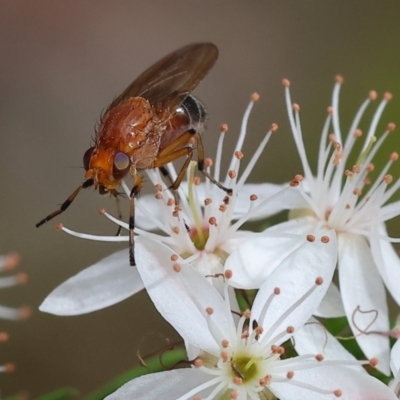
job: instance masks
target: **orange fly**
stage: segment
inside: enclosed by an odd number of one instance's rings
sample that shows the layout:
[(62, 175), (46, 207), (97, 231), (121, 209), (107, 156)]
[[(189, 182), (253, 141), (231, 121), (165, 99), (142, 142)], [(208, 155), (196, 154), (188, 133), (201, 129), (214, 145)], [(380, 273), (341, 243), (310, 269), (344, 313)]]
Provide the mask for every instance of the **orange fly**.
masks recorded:
[[(66, 210), (81, 190), (93, 186), (102, 194), (111, 193), (116, 199), (118, 195), (117, 188), (129, 173), (133, 178), (133, 185), (130, 195), (129, 240), (129, 258), (131, 266), (135, 266), (134, 247), (135, 206), (134, 199), (142, 188), (142, 179), (138, 172), (148, 169), (159, 168), (164, 176), (169, 180), (173, 191), (178, 189), (193, 155), (192, 143), (194, 137), (197, 141), (198, 169), (209, 179), (231, 195), (231, 190), (222, 186), (204, 169), (204, 150), (200, 134), (206, 122), (207, 114), (203, 104), (190, 93), (211, 69), (218, 57), (218, 49), (213, 43), (194, 43), (181, 48), (167, 55), (145, 71), (119, 96), (109, 106), (102, 115), (95, 137), (94, 145), (85, 152), (83, 159), (86, 180), (72, 193), (59, 209), (37, 223), (37, 228)], [(174, 182), (164, 166), (181, 157), (187, 157)]]

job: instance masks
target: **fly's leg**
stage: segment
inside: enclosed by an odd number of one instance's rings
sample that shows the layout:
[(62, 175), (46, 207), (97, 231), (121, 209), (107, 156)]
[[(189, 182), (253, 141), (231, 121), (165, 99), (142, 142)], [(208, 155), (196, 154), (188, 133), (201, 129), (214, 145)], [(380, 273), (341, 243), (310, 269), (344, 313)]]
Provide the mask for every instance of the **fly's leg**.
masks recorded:
[(134, 185), (130, 193), (130, 203), (129, 226), (129, 260), (131, 266), (136, 266), (135, 255), (134, 229), (135, 227), (135, 198), (141, 190), (142, 184), (142, 179), (137, 173), (134, 177)]
[(36, 224), (37, 228), (59, 215), (67, 209), (77, 196), (82, 189), (85, 189), (92, 186), (94, 183), (93, 179), (89, 179), (85, 181), (84, 181), (81, 186), (78, 187), (62, 204), (59, 209), (50, 214)]

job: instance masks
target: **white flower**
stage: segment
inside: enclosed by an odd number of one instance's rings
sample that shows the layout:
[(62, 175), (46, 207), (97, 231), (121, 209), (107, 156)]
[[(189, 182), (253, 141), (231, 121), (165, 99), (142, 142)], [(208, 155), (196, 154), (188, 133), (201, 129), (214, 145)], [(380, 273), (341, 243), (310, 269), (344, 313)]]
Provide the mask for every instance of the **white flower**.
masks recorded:
[[(325, 360), (319, 353), (284, 359), (285, 348), (281, 345), (303, 325), (315, 310), (328, 288), (336, 263), (336, 243), (334, 233), (325, 231), (323, 242), (320, 235), (314, 242), (309, 242), (309, 247), (315, 247), (314, 252), (308, 251), (299, 256), (307, 267), (303, 272), (292, 260), (274, 271), (258, 292), (251, 312), (246, 312), (236, 325), (232, 316), (229, 302), (193, 268), (166, 268), (164, 261), (172, 252), (165, 245), (160, 253), (153, 253), (153, 242), (143, 237), (138, 239), (141, 245), (137, 253), (137, 260), (147, 259), (147, 268), (142, 268), (143, 263), (138, 263), (138, 268), (147, 290), (157, 309), (180, 334), (186, 342), (200, 349), (200, 355), (193, 363), (195, 368), (182, 369), (143, 376), (129, 382), (106, 399), (111, 400), (137, 399), (150, 400), (234, 399), (241, 400), (269, 399), (308, 400), (335, 399), (364, 400), (366, 394), (375, 396), (375, 400), (396, 398), (391, 390), (374, 378), (346, 367), (339, 361)], [(361, 363), (346, 361), (347, 365)], [(224, 277), (229, 280), (230, 274), (226, 272)]]
[[(175, 205), (174, 197), (163, 182), (159, 170), (146, 171), (157, 190), (156, 196), (144, 196), (136, 202), (136, 234), (154, 240), (154, 252), (160, 245), (165, 244), (175, 252), (175, 261), (184, 257), (185, 263), (189, 263), (216, 284), (220, 284), (220, 279), (214, 279), (210, 277), (223, 273), (223, 266), (228, 256), (246, 238), (252, 237), (255, 233), (238, 230), (246, 221), (273, 213), (281, 207), (283, 201), (294, 202), (290, 193), (299, 194), (289, 184), (279, 185), (268, 184), (248, 186), (245, 182), (272, 134), (278, 128), (274, 123), (262, 141), (243, 172), (239, 175), (239, 169), (243, 155), (241, 151), (247, 130), (247, 122), (254, 103), (259, 97), (254, 94), (244, 116), (236, 148), (223, 184), (234, 191), (231, 197), (207, 180), (202, 184), (198, 178), (193, 178), (194, 166), (189, 166), (187, 182), (183, 182), (179, 191), (181, 201), (179, 207)], [(116, 303), (140, 291), (143, 285), (135, 269), (129, 268), (127, 251), (119, 251), (84, 270), (59, 286), (42, 303), (39, 310), (59, 315), (77, 315), (97, 310)], [(214, 178), (219, 182), (224, 139), (228, 128), (223, 124), (217, 147), (214, 169)], [(97, 236), (80, 233), (61, 227), (66, 232), (80, 238), (107, 241), (129, 241), (128, 236)], [(127, 230), (129, 226), (103, 211), (104, 215)], [(175, 179), (177, 175), (173, 165), (167, 165), (171, 178)], [(263, 193), (263, 198), (259, 198), (252, 192), (258, 189)], [(208, 171), (213, 163), (210, 159), (205, 159)], [(124, 182), (123, 187), (128, 197), (131, 192)], [(155, 229), (163, 233), (147, 232)], [(289, 194), (282, 198), (283, 193)]]
[(392, 374), (393, 372), (394, 379), (391, 383), (390, 386), (396, 395), (400, 398), (400, 340), (397, 340), (393, 347), (392, 346), (391, 355), (391, 363), (390, 363)]
[[(400, 201), (385, 205), (400, 185), (399, 179), (389, 188), (392, 178), (387, 172), (392, 164), (398, 157), (397, 153), (391, 153), (388, 162), (378, 176), (375, 182), (369, 186), (370, 181), (369, 174), (374, 168), (371, 162), (387, 136), (394, 128), (394, 124), (389, 124), (386, 131), (377, 139), (376, 130), (385, 106), (391, 98), (391, 94), (386, 93), (373, 116), (370, 126), (365, 136), (363, 147), (355, 163), (349, 165), (349, 156), (353, 156), (355, 144), (361, 140), (362, 132), (358, 128), (361, 119), (369, 103), (377, 97), (376, 92), (371, 92), (356, 114), (345, 140), (342, 139), (342, 133), (339, 122), (339, 94), (343, 78), (337, 77), (333, 93), (332, 106), (328, 110), (328, 115), (322, 131), (317, 170), (314, 177), (306, 155), (299, 115), (299, 106), (291, 102), (288, 80), (284, 80), (287, 106), (291, 128), (303, 166), (305, 180), (297, 187), (303, 198), (291, 210), (293, 220), (266, 231), (267, 235), (275, 235), (279, 232), (308, 232), (311, 226), (321, 224), (327, 228), (336, 230), (338, 240), (338, 264), (340, 291), (345, 313), (356, 340), (368, 358), (378, 357), (380, 361), (379, 367), (382, 372), (389, 375), (389, 339), (385, 333), (389, 330), (388, 312), (384, 284), (400, 305), (400, 292), (397, 287), (400, 280), (400, 261), (390, 242), (396, 240), (388, 237), (385, 228), (386, 221), (400, 214)], [(247, 287), (258, 285), (270, 274), (270, 269), (251, 271), (251, 265), (237, 264), (236, 268), (242, 268), (249, 277)], [(336, 297), (335, 306), (331, 315), (324, 316), (339, 316), (342, 307), (337, 298), (338, 292), (336, 287), (332, 286), (331, 301)], [(259, 257), (263, 257), (261, 242), (256, 241), (252, 244)], [(240, 257), (234, 256), (226, 267), (233, 269), (232, 265)], [(333, 134), (327, 135), (332, 124)], [(284, 257), (286, 252), (282, 251), (279, 257)]]

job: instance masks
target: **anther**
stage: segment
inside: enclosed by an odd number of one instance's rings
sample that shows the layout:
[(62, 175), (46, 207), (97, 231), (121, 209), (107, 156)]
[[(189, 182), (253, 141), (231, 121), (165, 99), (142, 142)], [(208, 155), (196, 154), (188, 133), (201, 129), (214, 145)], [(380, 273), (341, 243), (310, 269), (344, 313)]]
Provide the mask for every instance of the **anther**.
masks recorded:
[(263, 329), (262, 326), (257, 326), (254, 331), (255, 331), (257, 336), (259, 336), (263, 333)]
[(336, 143), (337, 143), (337, 139), (335, 134), (334, 133), (330, 133), (328, 136), (329, 141), (333, 144)]
[(332, 115), (333, 113), (333, 108), (334, 107), (330, 106), (328, 107), (327, 108), (327, 114)]
[(315, 357), (315, 359), (319, 362), (323, 361), (324, 359), (323, 355), (321, 354), (317, 354)]
[(248, 309), (247, 309), (243, 312), (243, 316), (247, 319), (249, 319), (251, 316), (251, 311)]
[(175, 217), (179, 217), (179, 211), (176, 210), (172, 212), (172, 216)]
[(360, 188), (356, 188), (353, 190), (353, 194), (357, 196), (361, 196), (362, 194), (362, 190)]
[(235, 376), (232, 380), (234, 384), (238, 386), (242, 384), (243, 383), (243, 379), (241, 377)]
[(155, 198), (159, 200), (163, 199), (163, 197), (162, 193), (158, 192), (155, 194)]
[(0, 332), (0, 342), (7, 342), (9, 339), (9, 335), (5, 332)]
[(373, 358), (369, 361), (369, 365), (372, 367), (374, 367), (378, 364), (379, 360), (377, 358)]
[(235, 153), (234, 153), (236, 158), (239, 160), (241, 160), (244, 156), (244, 154), (240, 151), (235, 151)]
[(201, 179), (199, 177), (195, 177), (193, 180), (193, 182), (195, 186), (199, 186), (201, 183)]
[(343, 84), (344, 80), (342, 76), (340, 75), (336, 75), (335, 78), (335, 82), (341, 84)]
[(207, 206), (212, 203), (212, 199), (210, 198), (206, 198), (204, 201), (205, 206)]
[(321, 277), (317, 277), (315, 281), (315, 284), (319, 286), (323, 284), (323, 278)]
[(396, 152), (392, 152), (394, 153), (391, 153), (390, 158), (390, 160), (394, 162), (398, 160), (399, 156), (400, 155)]
[(20, 257), (19, 255), (15, 253), (10, 253), (12, 254), (7, 255), (3, 263), (3, 268), (8, 271), (12, 270), (18, 265), (20, 261)]
[(387, 129), (389, 132), (393, 132), (391, 131), (395, 130), (396, 126), (395, 123), (389, 123), (387, 127)]
[(227, 207), (227, 205), (223, 204), (221, 206), (220, 204), (219, 211), (224, 212), (226, 211)]
[(104, 215), (106, 213), (106, 209), (104, 208), (100, 208), (99, 210), (99, 214), (102, 215)]
[(352, 169), (353, 173), (360, 173), (361, 168), (359, 167), (361, 166), (355, 165), (354, 165)]
[(288, 332), (286, 333), (292, 334), (295, 330), (296, 329), (292, 326), (288, 326), (286, 330)]
[(304, 178), (301, 174), (297, 174), (296, 173), (295, 178), (298, 182), (302, 182)]
[(29, 318), (32, 314), (32, 310), (31, 307), (27, 306), (24, 306), (18, 309), (19, 318), (21, 319), (25, 319)]
[(375, 168), (375, 165), (372, 163), (370, 163), (366, 168), (368, 172), (373, 172)]
[(345, 207), (345, 209), (350, 209), (351, 207), (351, 205), (350, 204), (346, 204)]
[(16, 368), (15, 365), (16, 364), (9, 363), (4, 366), (5, 370), (5, 372), (10, 373), (14, 372)]
[(344, 175), (348, 177), (352, 177), (353, 176), (353, 172), (349, 170), (345, 170)]
[(16, 276), (16, 280), (18, 283), (19, 284), (26, 284), (28, 280), (28, 276), (27, 274), (22, 272), (23, 273), (18, 273)]
[(373, 91), (370, 91), (368, 96), (370, 100), (375, 100), (377, 97), (377, 92), (375, 90), (371, 90)]
[(231, 170), (228, 172), (228, 176), (232, 179), (236, 178), (237, 175), (236, 172), (237, 171)]
[(294, 375), (294, 372), (292, 371), (288, 371), (286, 375), (286, 376), (288, 379), (292, 379)]
[(195, 143), (195, 138), (193, 137), (191, 137), (188, 142), (189, 144), (193, 146)]
[(206, 158), (204, 161), (206, 167), (212, 167), (213, 163), (212, 159), (210, 158)]
[(63, 225), (64, 224), (60, 223), (56, 225), (55, 228), (56, 230), (61, 231), (63, 229)]
[(171, 257), (171, 261), (177, 261), (179, 258), (180, 257), (176, 254), (173, 254)]
[(368, 177), (366, 177), (363, 182), (364, 182), (365, 185), (370, 185), (371, 183), (371, 179)]
[(233, 274), (231, 270), (229, 270), (229, 269), (225, 271), (224, 274), (225, 278), (227, 279), (231, 279)]
[(254, 92), (251, 96), (251, 101), (255, 102), (259, 100), (260, 96), (259, 94), (255, 92), (255, 94)]
[(157, 184), (154, 186), (156, 191), (161, 192), (163, 189), (161, 184)]
[(227, 348), (229, 345), (229, 341), (225, 339), (223, 341), (222, 339), (221, 345), (223, 348)]
[(223, 350), (220, 354), (220, 358), (221, 358), (223, 362), (227, 362), (229, 360), (229, 356), (228, 352), (224, 351)]
[(295, 187), (299, 186), (300, 182), (298, 180), (294, 179), (289, 182), (290, 187)]
[(192, 398), (194, 399), (192, 400), (203, 400), (200, 396), (196, 396)]
[(173, 270), (178, 273), (178, 272), (182, 271), (180, 270), (182, 269), (180, 265), (176, 263), (174, 263), (173, 266)]
[(307, 241), (312, 242), (316, 241), (315, 240), (315, 236), (310, 234), (306, 236)]
[(362, 131), (360, 129), (356, 129), (353, 135), (355, 138), (360, 138), (362, 135)]
[(194, 366), (197, 368), (199, 368), (203, 366), (204, 365), (203, 360), (202, 360), (199, 358), (197, 358), (194, 362)]
[(295, 112), (299, 112), (300, 110), (300, 106), (298, 104), (294, 103), (292, 104), (292, 108)]
[(270, 131), (272, 132), (276, 132), (279, 128), (277, 124), (276, 123), (272, 123), (270, 127)]
[(227, 132), (228, 130), (228, 125), (225, 123), (224, 123), (220, 125), (220, 131), (223, 132)]
[(389, 174), (387, 175), (385, 175), (383, 179), (383, 180), (386, 184), (390, 184), (393, 180), (393, 176)]
[(325, 244), (330, 242), (330, 241), (329, 237), (324, 235), (325, 236), (321, 236), (321, 242)]
[(173, 206), (175, 203), (174, 199), (170, 198), (169, 198), (167, 202), (167, 206)]
[(215, 217), (210, 217), (208, 221), (210, 225), (218, 226), (217, 225), (217, 221)]
[(177, 226), (171, 228), (172, 230), (175, 234), (179, 234), (180, 230), (179, 227), (175, 227)]
[(258, 198), (258, 196), (254, 194), (253, 194), (251, 195), (250, 196), (250, 201), (256, 201)]
[(205, 310), (208, 315), (212, 315), (214, 311), (212, 307), (207, 307), (206, 310)]
[(383, 97), (386, 101), (390, 101), (393, 97), (393, 95), (389, 92), (385, 92), (383, 96)]
[(281, 292), (280, 288), (279, 287), (275, 287), (274, 289), (274, 293), (275, 295), (279, 295)]
[(234, 400), (238, 399), (239, 395), (239, 394), (236, 390), (232, 390), (230, 394), (230, 398)]
[(342, 395), (342, 391), (338, 389), (333, 392), (333, 393), (335, 396), (336, 397), (341, 397)]
[(282, 84), (286, 87), (290, 87), (290, 81), (287, 79), (283, 79), (282, 82)]

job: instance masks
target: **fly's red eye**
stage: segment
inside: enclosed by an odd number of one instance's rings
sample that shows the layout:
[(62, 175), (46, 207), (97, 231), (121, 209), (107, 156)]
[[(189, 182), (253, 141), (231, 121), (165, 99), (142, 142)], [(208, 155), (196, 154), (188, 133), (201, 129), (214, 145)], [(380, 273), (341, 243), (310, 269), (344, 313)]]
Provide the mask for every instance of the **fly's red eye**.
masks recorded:
[(89, 166), (91, 157), (94, 150), (94, 147), (90, 147), (85, 153), (83, 157), (83, 165), (86, 171), (90, 170), (89, 169)]
[(122, 179), (128, 172), (130, 168), (131, 162), (129, 157), (126, 153), (122, 152), (117, 152), (115, 155), (114, 159), (113, 168), (113, 177), (118, 180), (118, 179)]

